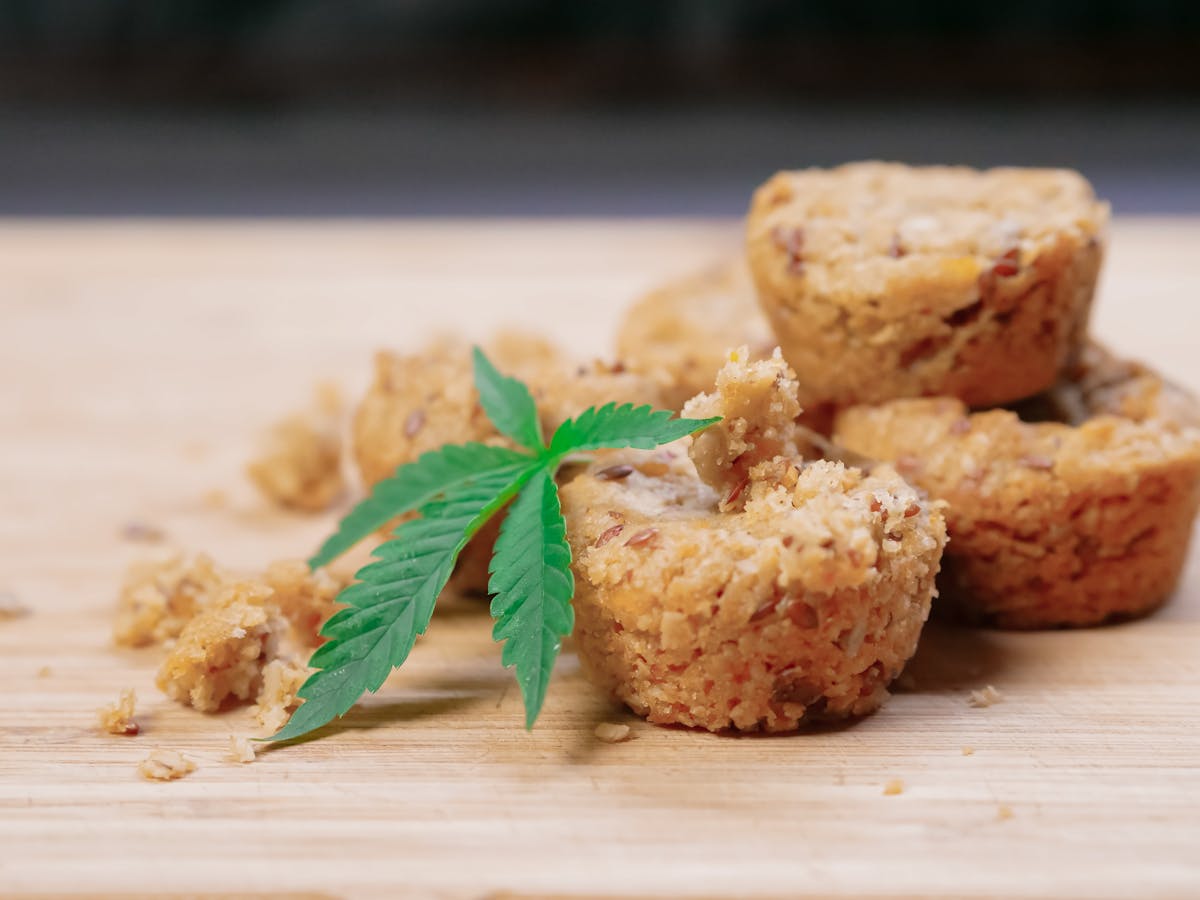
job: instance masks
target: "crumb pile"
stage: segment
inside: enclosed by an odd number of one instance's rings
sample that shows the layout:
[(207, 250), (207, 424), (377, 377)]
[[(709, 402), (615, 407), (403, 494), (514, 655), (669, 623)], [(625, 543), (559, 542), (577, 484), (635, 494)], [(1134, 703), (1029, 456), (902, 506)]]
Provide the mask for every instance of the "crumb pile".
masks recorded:
[(203, 554), (190, 559), (177, 555), (158, 562), (142, 562), (132, 567), (120, 597), (114, 632), (116, 643), (127, 646), (161, 645), (168, 651), (156, 678), (157, 686), (171, 699), (205, 712), (215, 712), (230, 703), (253, 702), (259, 723), (268, 730), (278, 730), (296, 704), (296, 692), (309, 673), (304, 660), (320, 642), (319, 627), (336, 610), (336, 595), (344, 584), (324, 570), (311, 571), (303, 561), (274, 562), (260, 575), (249, 577), (225, 571)]

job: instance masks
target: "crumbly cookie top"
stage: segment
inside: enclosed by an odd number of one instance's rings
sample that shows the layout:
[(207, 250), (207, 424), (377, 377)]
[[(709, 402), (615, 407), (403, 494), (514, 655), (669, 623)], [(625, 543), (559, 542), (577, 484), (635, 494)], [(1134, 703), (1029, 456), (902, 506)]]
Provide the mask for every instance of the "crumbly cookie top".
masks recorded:
[[(685, 442), (657, 451), (613, 451), (602, 455), (595, 464), (564, 487), (564, 508), (572, 522), (576, 558), (594, 585), (625, 580), (651, 585), (671, 576), (662, 569), (711, 569), (718, 582), (741, 568), (766, 573), (784, 589), (827, 591), (866, 584), (878, 579), (893, 559), (926, 551), (945, 538), (940, 504), (928, 500), (886, 465), (867, 473), (831, 460), (806, 461), (781, 457), (755, 464), (741, 499), (732, 508), (697, 477), (694, 466), (681, 451)], [(620, 470), (620, 479), (608, 475)]]
[(906, 266), (923, 257), (981, 257), (990, 260), (1027, 255), (1035, 246), (1067, 234), (1084, 242), (1102, 233), (1108, 218), (1108, 205), (1097, 201), (1089, 182), (1073, 170), (1000, 168), (980, 171), (964, 167), (911, 167), (894, 163), (862, 162), (833, 168), (780, 172), (756, 191), (750, 211), (750, 237), (772, 240), (793, 259), (793, 268), (857, 269), (869, 261)]

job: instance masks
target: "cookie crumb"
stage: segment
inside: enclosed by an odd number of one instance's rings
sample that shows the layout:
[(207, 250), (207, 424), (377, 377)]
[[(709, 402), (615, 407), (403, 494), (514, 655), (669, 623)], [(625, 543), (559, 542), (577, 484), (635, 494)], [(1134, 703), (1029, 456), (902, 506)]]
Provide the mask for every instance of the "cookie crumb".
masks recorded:
[(629, 726), (625, 724), (609, 723), (602, 723), (597, 725), (594, 731), (596, 737), (601, 741), (607, 743), (617, 743), (629, 740), (632, 736), (631, 730)]
[(247, 738), (229, 735), (229, 750), (227, 755), (229, 760), (242, 764), (253, 762), (256, 758), (256, 746)]
[(14, 592), (8, 591), (0, 592), (0, 620), (20, 618), (29, 615), (31, 611), (18, 597)]
[(295, 414), (274, 425), (268, 433), (262, 452), (247, 466), (247, 473), (262, 495), (273, 504), (284, 509), (312, 512), (322, 511), (330, 507), (343, 493), (345, 486), (342, 470), (342, 441), (337, 414), (318, 409), (316, 414)]
[(904, 782), (899, 779), (892, 779), (887, 782), (883, 789), (884, 796), (895, 796), (904, 793)]
[(289, 659), (277, 658), (268, 662), (262, 669), (262, 681), (253, 710), (260, 725), (273, 733), (277, 732), (288, 722), (291, 713), (298, 705), (297, 693), (310, 673), (306, 665)]
[(997, 810), (997, 819), (1000, 821), (1005, 821), (1014, 818), (1014, 812), (1011, 807), (1006, 804), (1001, 804)]
[(36, 675), (39, 678), (48, 678), (54, 673), (50, 666), (42, 666), (37, 670)]
[(969, 746), (962, 746), (961, 751), (963, 756), (970, 756), (974, 755), (975, 751), (973, 747)]
[(179, 779), (196, 770), (196, 763), (192, 760), (178, 751), (170, 750), (156, 749), (147, 756), (138, 766), (138, 773), (148, 780), (157, 781), (167, 781)]
[(122, 689), (119, 699), (116, 703), (106, 705), (98, 710), (98, 720), (101, 729), (109, 734), (129, 736), (134, 736), (140, 733), (140, 727), (133, 717), (135, 713), (136, 695), (132, 688)]
[(130, 520), (123, 525), (121, 531), (121, 537), (126, 540), (137, 542), (158, 543), (164, 540), (166, 536), (164, 530), (150, 523), (140, 520)]
[(980, 690), (972, 690), (968, 699), (969, 705), (975, 708), (986, 708), (1000, 702), (1004, 699), (1002, 693), (992, 685), (989, 684)]

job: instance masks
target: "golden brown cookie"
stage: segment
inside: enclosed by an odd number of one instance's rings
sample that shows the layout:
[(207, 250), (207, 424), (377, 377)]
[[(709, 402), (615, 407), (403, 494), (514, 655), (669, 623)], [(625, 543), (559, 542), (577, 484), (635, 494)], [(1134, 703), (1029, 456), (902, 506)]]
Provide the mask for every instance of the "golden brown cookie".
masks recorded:
[(632, 371), (647, 376), (660, 385), (666, 408), (678, 410), (691, 397), (712, 389), (717, 371), (727, 362), (729, 349), (747, 345), (755, 358), (769, 356), (776, 344), (756, 298), (745, 263), (737, 262), (714, 267), (675, 280), (655, 290), (633, 304), (623, 318), (617, 337), (618, 358)]
[[(467, 442), (508, 443), (496, 430), (480, 406), (474, 386), (470, 344), (442, 338), (418, 353), (403, 355), (385, 352), (377, 355), (374, 381), (358, 410), (353, 427), (354, 453), (364, 481), (369, 486), (395, 472), (396, 468), (446, 444)], [(538, 405), (547, 439), (558, 425), (587, 408), (611, 402), (662, 405), (659, 387), (647, 377), (599, 363), (577, 367), (546, 340), (522, 334), (505, 334), (486, 344), (485, 351), (498, 369), (525, 382)], [(468, 592), (486, 591), (491, 550), (499, 522), (490, 525), (462, 552), (453, 582), (456, 589)]]
[(747, 259), (761, 302), (785, 356), (800, 376), (802, 405), (872, 403), (903, 397), (947, 395), (977, 407), (1013, 402), (1050, 388), (1081, 349), (1103, 252), (1108, 206), (1095, 200), (1090, 184), (1078, 174), (1067, 170), (926, 168), (871, 162), (777, 174), (755, 193), (747, 222)]
[[(414, 354), (381, 353), (376, 358), (375, 377), (354, 418), (354, 453), (366, 485), (393, 474), (397, 467), (446, 444), (476, 441), (489, 443), (504, 442), (480, 406), (474, 386), (470, 344), (443, 338)], [(559, 424), (590, 406), (611, 402), (661, 405), (661, 392), (648, 378), (597, 362), (589, 366), (577, 366), (546, 340), (525, 334), (505, 334), (486, 344), (485, 351), (500, 371), (526, 382), (537, 403), (547, 438)]]
[(946, 552), (938, 605), (971, 620), (1022, 629), (1089, 625), (1145, 614), (1160, 605), (1175, 587), (1183, 564), (1200, 495), (1200, 415), (1193, 400), (1142, 366), (1117, 360), (1093, 345), (1061, 385), (1019, 409), (970, 413), (960, 401), (942, 398), (902, 400), (844, 411), (836, 421), (835, 440), (861, 453), (892, 461), (909, 480), (949, 503), (947, 518), (951, 541)]
[[(576, 579), (574, 638), (579, 656), (596, 683), (654, 722), (718, 729), (784, 731), (815, 719), (867, 714), (887, 699), (887, 687), (914, 652), (929, 608), (946, 531), (941, 512), (885, 465), (868, 475), (835, 461), (773, 456), (795, 401), (783, 362), (731, 363), (722, 374), (717, 395), (697, 400), (696, 408), (728, 415), (723, 424), (738, 422), (740, 410), (772, 410), (753, 432), (736, 423), (716, 440), (692, 445), (695, 461), (686, 454), (687, 440), (655, 451), (615, 451), (602, 454), (590, 468), (560, 489)], [(747, 463), (745, 481), (733, 474), (732, 458)], [(697, 463), (715, 482), (708, 484), (697, 474)], [(763, 366), (775, 367), (777, 378), (764, 378)]]

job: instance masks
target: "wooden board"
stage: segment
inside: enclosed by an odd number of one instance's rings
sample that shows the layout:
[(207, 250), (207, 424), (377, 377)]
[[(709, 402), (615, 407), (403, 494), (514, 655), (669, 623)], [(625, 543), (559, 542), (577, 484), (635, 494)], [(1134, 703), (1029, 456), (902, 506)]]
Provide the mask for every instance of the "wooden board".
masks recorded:
[[(478, 609), (459, 603), (440, 614), (406, 669), (325, 740), (267, 753), (245, 767), (222, 760), (228, 734), (249, 732), (245, 711), (207, 717), (171, 704), (152, 687), (157, 652), (115, 652), (109, 645), (110, 612), (123, 566), (151, 549), (121, 539), (122, 524), (138, 519), (163, 527), (173, 543), (245, 568), (310, 551), (333, 518), (289, 516), (265, 509), (240, 474), (261, 427), (307, 400), (315, 380), (332, 376), (356, 394), (377, 345), (411, 346), (439, 326), (482, 336), (499, 323), (543, 325), (581, 354), (604, 354), (622, 304), (658, 279), (737, 250), (737, 225), (719, 222), (9, 223), (0, 223), (0, 590), (18, 595), (33, 612), (0, 627), (0, 894), (355, 896), (533, 894), (654, 894), (882, 897), (1200, 896), (1200, 570), (1195, 553), (1176, 602), (1149, 621), (1077, 633), (1011, 634), (931, 627), (913, 666), (917, 687), (855, 726), (796, 736), (733, 738), (647, 726), (596, 696), (566, 654), (537, 730), (521, 729), (520, 703)], [(1199, 389), (1200, 222), (1118, 221), (1096, 326), (1103, 337)], [(138, 689), (144, 733), (133, 739), (97, 735), (94, 710), (128, 685)], [(159, 745), (192, 754), (200, 769), (178, 783), (145, 783), (134, 767)], [(591, 732), (600, 721), (629, 721), (635, 739), (620, 745), (599, 744)], [(967, 693), (992, 683), (1005, 700), (987, 709), (970, 708)], [(225, 490), (229, 506), (215, 509), (204, 495)], [(903, 794), (884, 796), (891, 779), (903, 780)]]

